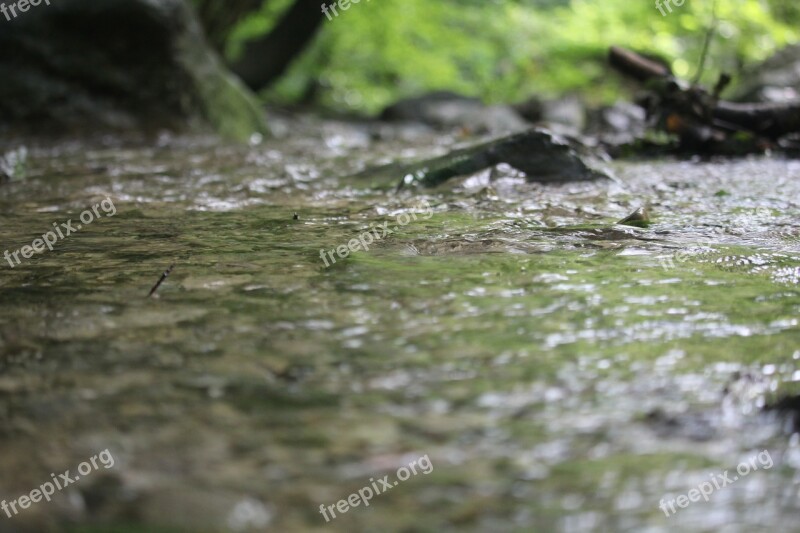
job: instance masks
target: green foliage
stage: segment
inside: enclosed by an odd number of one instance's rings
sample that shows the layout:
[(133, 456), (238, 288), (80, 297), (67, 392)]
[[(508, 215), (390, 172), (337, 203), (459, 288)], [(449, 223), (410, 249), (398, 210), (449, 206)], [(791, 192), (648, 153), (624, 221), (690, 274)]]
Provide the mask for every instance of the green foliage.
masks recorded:
[[(675, 74), (688, 78), (695, 73), (705, 33), (711, 21), (711, 0), (689, 0), (662, 16), (654, 2), (636, 2), (628, 0), (461, 0), (362, 0), (326, 23), (316, 41), (265, 96), (270, 100), (293, 101), (312, 95), (318, 103), (337, 109), (373, 112), (400, 97), (443, 87), (492, 102), (519, 101), (531, 95), (547, 95), (575, 91), (594, 101), (618, 98), (618, 78), (610, 74), (604, 62), (609, 45), (620, 45), (662, 56), (671, 62)], [(763, 58), (799, 36), (792, 23), (800, 21), (800, 9), (786, 6), (783, 0), (723, 0), (718, 2), (719, 26), (711, 45), (703, 80), (713, 83), (720, 71), (737, 72), (743, 64)], [(228, 45), (232, 57), (245, 40), (268, 30), (289, 0), (271, 0), (260, 13), (241, 22)]]

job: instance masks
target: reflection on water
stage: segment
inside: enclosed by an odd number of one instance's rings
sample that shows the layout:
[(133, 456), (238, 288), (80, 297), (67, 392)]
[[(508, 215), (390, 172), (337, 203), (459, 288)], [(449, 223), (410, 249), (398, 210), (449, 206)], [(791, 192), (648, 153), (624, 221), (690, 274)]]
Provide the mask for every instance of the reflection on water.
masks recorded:
[[(63, 147), (29, 152), (29, 178), (0, 187), (0, 244), (15, 250), (108, 196), (118, 210), (13, 269), (4, 265), (0, 281), (0, 497), (13, 501), (57, 473), (108, 447), (116, 467), (96, 473), (49, 504), (38, 504), (0, 525), (28, 530), (108, 531), (94, 524), (129, 525), (124, 531), (311, 530), (372, 531), (709, 531), (796, 530), (800, 448), (778, 420), (758, 413), (768, 398), (797, 391), (800, 374), (798, 207), (800, 163), (766, 159), (708, 163), (671, 162), (618, 164), (616, 184), (528, 185), (507, 167), (430, 191), (385, 192), (388, 184), (341, 178), (397, 155), (439, 154), (452, 140), (301, 119), (292, 125), (293, 136), (248, 148), (219, 145), (204, 139), (165, 139), (153, 149)], [(437, 469), (409, 480), (366, 508), (351, 510), (327, 524), (317, 510), (426, 453)], [(750, 475), (667, 518), (658, 506), (767, 448), (776, 466)], [(319, 255), (415, 209), (425, 199), (434, 211), (326, 268)], [(647, 230), (612, 224), (645, 203), (655, 220)], [(152, 300), (146, 294), (169, 265), (176, 266)]]

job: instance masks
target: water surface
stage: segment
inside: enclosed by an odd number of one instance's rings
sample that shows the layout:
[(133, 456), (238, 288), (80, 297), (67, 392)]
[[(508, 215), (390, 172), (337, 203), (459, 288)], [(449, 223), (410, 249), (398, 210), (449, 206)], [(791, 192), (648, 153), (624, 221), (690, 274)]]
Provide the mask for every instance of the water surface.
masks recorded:
[[(799, 446), (782, 420), (761, 414), (761, 406), (780, 395), (796, 393), (800, 379), (800, 239), (800, 163), (768, 158), (727, 161), (675, 161), (614, 164), (615, 181), (547, 186), (527, 183), (511, 169), (494, 169), (434, 189), (391, 193), (391, 183), (343, 177), (391, 159), (441, 153), (458, 140), (414, 130), (353, 126), (301, 117), (281, 119), (285, 136), (250, 147), (225, 146), (207, 139), (163, 139), (151, 148), (65, 146), (31, 150), (28, 179), (0, 187), (0, 249), (14, 251), (108, 197), (116, 208), (13, 269), (3, 262), (0, 280), (0, 498), (12, 500), (106, 448), (116, 464), (74, 483), (50, 503), (37, 503), (11, 520), (0, 514), (0, 531), (446, 531), (797, 531)], [(327, 523), (318, 511), (425, 454), (434, 471), (416, 476)], [(774, 461), (667, 518), (658, 506), (764, 450)], [(395, 232), (327, 267), (319, 255), (386, 223)], [(640, 205), (647, 205), (655, 222), (646, 230), (613, 225)], [(176, 267), (150, 300), (146, 294), (171, 263)]]

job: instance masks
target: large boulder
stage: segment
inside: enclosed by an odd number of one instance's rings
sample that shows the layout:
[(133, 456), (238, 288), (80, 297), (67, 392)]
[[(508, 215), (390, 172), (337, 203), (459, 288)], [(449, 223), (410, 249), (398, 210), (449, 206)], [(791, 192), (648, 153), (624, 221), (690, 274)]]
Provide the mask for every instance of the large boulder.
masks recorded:
[(225, 69), (220, 60), (205, 43), (203, 33), (191, 7), (183, 0), (42, 0), (35, 6), (26, 1), (27, 9), (23, 12), (18, 8), (12, 13), (7, 7), (0, 19), (0, 138), (16, 135), (53, 137), (103, 133), (152, 133), (165, 129), (180, 132), (213, 130), (226, 138), (245, 139), (254, 133), (266, 133), (265, 117), (251, 93)]

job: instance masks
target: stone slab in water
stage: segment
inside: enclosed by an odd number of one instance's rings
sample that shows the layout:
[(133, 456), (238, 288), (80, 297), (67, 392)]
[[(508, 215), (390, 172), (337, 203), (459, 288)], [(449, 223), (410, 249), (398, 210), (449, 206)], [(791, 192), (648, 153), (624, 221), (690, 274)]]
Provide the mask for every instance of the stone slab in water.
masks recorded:
[(587, 148), (574, 141), (541, 128), (535, 128), (527, 131), (503, 137), (454, 151), (448, 154), (432, 159), (407, 165), (402, 168), (404, 184), (418, 183), (427, 186), (436, 186), (453, 177), (473, 173), (503, 163), (507, 164), (525, 173), (529, 181), (538, 182), (560, 182), (581, 181), (608, 178), (608, 175), (597, 166)]

